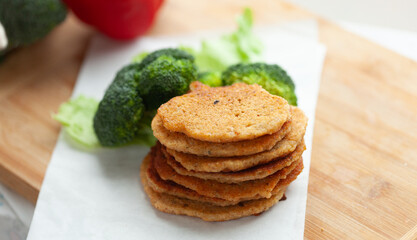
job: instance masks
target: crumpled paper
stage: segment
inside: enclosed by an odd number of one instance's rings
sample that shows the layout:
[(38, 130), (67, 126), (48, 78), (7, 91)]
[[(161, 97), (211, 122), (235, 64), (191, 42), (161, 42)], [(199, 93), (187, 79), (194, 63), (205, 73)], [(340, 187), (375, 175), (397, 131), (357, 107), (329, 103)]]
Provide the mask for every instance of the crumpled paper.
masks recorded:
[[(266, 45), (266, 62), (279, 64), (294, 78), (300, 108), (304, 110), (309, 118), (309, 124), (305, 138), (307, 150), (303, 155), (305, 167), (301, 175), (291, 184), (286, 193), (287, 200), (280, 202), (268, 211), (257, 217), (253, 216), (226, 222), (209, 223), (196, 218), (166, 214), (153, 209), (141, 185), (139, 178), (139, 169), (142, 160), (149, 150), (147, 147), (133, 146), (116, 149), (101, 149), (91, 152), (84, 152), (72, 147), (65, 139), (64, 133), (60, 135), (45, 177), (38, 201), (28, 238), (30, 240), (59, 239), (63, 240), (100, 239), (218, 239), (303, 239), (308, 180), (314, 121), (314, 117), (322, 67), (326, 49), (317, 42), (317, 25), (311, 21), (293, 23), (259, 28), (256, 33)], [(163, 47), (174, 47), (180, 44), (198, 47), (201, 37), (212, 37), (214, 33), (171, 37), (145, 37), (135, 42), (125, 43), (115, 42), (101, 36), (94, 38), (79, 76), (73, 95), (82, 94), (100, 99), (119, 68), (131, 61), (133, 56), (143, 51), (150, 51)]]

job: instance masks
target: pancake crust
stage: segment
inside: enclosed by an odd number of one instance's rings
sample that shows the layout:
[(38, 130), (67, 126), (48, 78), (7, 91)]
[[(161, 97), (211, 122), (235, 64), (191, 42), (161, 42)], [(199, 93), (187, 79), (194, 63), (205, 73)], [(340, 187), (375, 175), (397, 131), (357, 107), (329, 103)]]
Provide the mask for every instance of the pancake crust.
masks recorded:
[(225, 157), (249, 155), (269, 150), (273, 147), (291, 131), (291, 121), (287, 121), (278, 132), (266, 135), (250, 140), (237, 142), (221, 143), (215, 143), (197, 140), (189, 137), (184, 134), (170, 131), (164, 128), (159, 114), (157, 114), (152, 121), (152, 127), (154, 136), (165, 146), (178, 152), (188, 153), (201, 156), (220, 157)]
[(282, 190), (284, 188), (288, 187), (288, 185), (295, 180), (299, 176), (303, 169), (304, 167), (302, 159), (293, 170), (287, 175), (285, 179), (280, 180), (279, 182), (275, 187), (272, 192), (272, 194), (275, 194)]
[(264, 135), (278, 132), (290, 116), (290, 108), (288, 103), (284, 98), (270, 94), (260, 86), (256, 84), (250, 85), (242, 83), (237, 83), (230, 86), (211, 88), (206, 89), (202, 88), (180, 96), (174, 97), (158, 109), (158, 114), (162, 120), (164, 126), (168, 131), (183, 133), (191, 138), (203, 141), (220, 143), (233, 142), (248, 140), (260, 137)]
[(296, 107), (291, 107), (292, 117), (289, 128), (292, 130), (270, 150), (247, 156), (233, 157), (214, 157), (198, 156), (176, 151), (172, 149), (167, 149), (168, 153), (174, 157), (176, 161), (180, 163), (185, 168), (190, 171), (211, 172), (225, 172), (238, 171), (262, 164), (264, 164), (279, 157), (286, 156), (295, 150), (296, 146), (300, 144), (306, 129), (308, 120), (302, 110)]
[(286, 189), (279, 190), (277, 194), (273, 195), (269, 198), (266, 198), (244, 202), (236, 205), (228, 206), (218, 206), (211, 204), (201, 202), (178, 197), (171, 195), (154, 191), (150, 186), (146, 176), (146, 172), (148, 168), (149, 161), (149, 157), (146, 157), (142, 164), (140, 172), (141, 180), (145, 191), (150, 199), (151, 204), (160, 211), (172, 214), (183, 215), (198, 217), (206, 221), (225, 221), (239, 218), (247, 216), (260, 214), (268, 209), (278, 202), (282, 197)]
[(212, 180), (224, 183), (235, 183), (252, 180), (261, 179), (271, 175), (280, 170), (291, 165), (294, 162), (300, 159), (302, 154), (306, 148), (304, 142), (301, 142), (293, 152), (284, 158), (274, 160), (262, 165), (259, 165), (251, 168), (236, 172), (223, 172), (215, 173), (196, 171), (189, 171), (186, 169), (171, 156), (167, 153), (163, 146), (162, 151), (164, 152), (167, 159), (167, 163), (179, 174), (187, 176), (191, 176), (203, 179)]
[(178, 184), (195, 191), (199, 194), (204, 196), (224, 199), (230, 201), (242, 201), (261, 198), (271, 198), (273, 190), (279, 181), (280, 180), (285, 178), (300, 162), (296, 162), (289, 166), (265, 178), (257, 180), (235, 183), (226, 184), (211, 180), (206, 180), (194, 177), (181, 175), (175, 172), (175, 170), (168, 164), (167, 164), (165, 156), (157, 148), (154, 162), (154, 166), (159, 176), (166, 181), (170, 180)]

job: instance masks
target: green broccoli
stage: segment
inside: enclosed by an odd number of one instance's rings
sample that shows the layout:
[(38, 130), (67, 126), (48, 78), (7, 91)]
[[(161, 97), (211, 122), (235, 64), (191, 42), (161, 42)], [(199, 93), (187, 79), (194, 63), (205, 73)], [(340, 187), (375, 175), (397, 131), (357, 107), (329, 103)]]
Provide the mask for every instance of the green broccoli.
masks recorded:
[(255, 83), (260, 85), (266, 90), (272, 94), (280, 96), (284, 98), (292, 105), (297, 106), (297, 98), (295, 94), (295, 86), (292, 80), (282, 68), (277, 65), (273, 64), (259, 63), (253, 63), (251, 64), (238, 64), (231, 66), (222, 73), (222, 80), (224, 85), (231, 85), (237, 82), (243, 82), (247, 84), (253, 84)]
[(140, 63), (136, 62), (130, 64), (121, 69), (117, 74), (111, 85), (107, 89), (105, 94), (99, 105), (98, 109), (94, 117), (94, 130), (102, 146), (118, 146), (130, 143), (142, 143), (149, 145), (155, 142), (150, 126), (150, 120), (155, 114), (155, 110), (163, 103), (167, 101), (172, 97), (186, 93), (188, 90), (190, 82), (196, 79), (196, 68), (193, 62), (193, 57), (184, 51), (177, 49), (161, 49), (146, 56)]
[[(190, 82), (197, 79), (197, 71), (193, 61), (188, 58), (178, 58), (168, 55), (161, 55), (157, 58), (142, 68), (142, 71), (137, 76), (139, 84), (139, 92), (148, 110), (154, 110), (173, 97), (184, 94), (188, 91)], [(143, 65), (145, 61), (147, 61), (148, 57), (139, 64)], [(152, 57), (153, 53), (148, 56)], [(184, 51), (184, 56), (187, 56)]]
[(183, 50), (175, 48), (166, 48), (164, 49), (156, 50), (150, 54), (146, 55), (140, 63), (139, 67), (141, 70), (148, 65), (157, 59), (162, 56), (170, 56), (177, 60), (188, 60), (192, 62), (194, 62), (194, 57), (190, 54)]
[(94, 117), (94, 130), (102, 146), (118, 146), (126, 144), (132, 141), (135, 137), (139, 127), (139, 123), (145, 111), (145, 107), (137, 89), (138, 88), (138, 84), (134, 76), (140, 64), (134, 63), (123, 68), (117, 73), (115, 78), (111, 85), (107, 89), (105, 94), (99, 105), (98, 109)]
[(66, 18), (67, 11), (65, 5), (59, 0), (0, 0), (0, 21), (4, 28), (5, 29), (8, 41), (8, 45), (6, 49), (0, 52), (1, 55), (16, 47), (30, 44), (45, 36), (56, 26)]
[(204, 72), (198, 74), (198, 81), (202, 82), (202, 83), (207, 85), (211, 87), (215, 87), (222, 86), (223, 84), (221, 78), (221, 73), (219, 72)]

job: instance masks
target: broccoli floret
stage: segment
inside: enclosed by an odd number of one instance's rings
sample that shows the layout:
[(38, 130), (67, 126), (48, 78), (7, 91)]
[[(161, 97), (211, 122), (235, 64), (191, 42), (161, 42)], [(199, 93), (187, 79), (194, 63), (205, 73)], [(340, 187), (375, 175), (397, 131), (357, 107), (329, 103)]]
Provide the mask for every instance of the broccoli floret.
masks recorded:
[(139, 143), (148, 145), (152, 145), (155, 141), (150, 126), (150, 122), (155, 114), (155, 110), (163, 103), (175, 96), (183, 94), (188, 90), (190, 82), (196, 79), (196, 68), (193, 62), (193, 57), (184, 51), (177, 49), (161, 49), (146, 56), (140, 63), (134, 62), (120, 70), (111, 84), (108, 88), (102, 100), (99, 105), (98, 110), (94, 118), (94, 128), (98, 139), (103, 146), (117, 146), (124, 145), (128, 143)]
[(146, 56), (140, 63), (138, 68), (139, 70), (135, 77), (139, 83), (138, 89), (140, 94), (144, 100), (147, 110), (154, 110), (171, 98), (186, 93), (188, 90), (190, 82), (196, 80), (196, 68), (194, 64), (194, 57), (185, 51), (180, 49), (172, 48), (168, 48), (155, 51)]
[(143, 99), (148, 110), (154, 110), (173, 97), (186, 93), (189, 88), (189, 84), (197, 79), (197, 71), (193, 62), (187, 58), (176, 58), (166, 55), (162, 55), (144, 67), (137, 77), (139, 80), (139, 92)]
[(222, 86), (223, 84), (221, 78), (221, 73), (219, 72), (204, 72), (198, 74), (198, 81), (202, 82), (202, 83), (207, 85), (211, 87), (215, 87)]
[(277, 65), (273, 64), (259, 63), (253, 63), (251, 64), (238, 64), (231, 66), (222, 73), (222, 80), (224, 85), (231, 85), (238, 82), (243, 82), (247, 84), (253, 84), (255, 83), (260, 85), (266, 90), (272, 94), (280, 96), (284, 98), (292, 105), (297, 106), (297, 98), (295, 94), (295, 86), (292, 80), (282, 68)]
[(147, 55), (141, 62), (139, 68), (142, 69), (157, 59), (162, 56), (170, 56), (177, 60), (183, 59), (184, 60), (188, 60), (192, 62), (194, 62), (194, 57), (190, 54), (183, 50), (174, 48), (164, 48), (166, 49), (162, 49), (152, 52), (153, 53)]
[(0, 0), (0, 21), (5, 29), (8, 40), (8, 46), (5, 50), (0, 51), (0, 55), (16, 47), (30, 44), (45, 36), (57, 25), (65, 19), (67, 12), (65, 5), (59, 0)]
[(102, 146), (118, 146), (126, 144), (132, 141), (135, 137), (139, 127), (139, 123), (144, 113), (145, 107), (137, 89), (138, 84), (134, 77), (139, 65), (135, 63), (122, 68), (117, 74), (114, 80), (107, 90), (103, 98), (100, 103), (94, 118), (94, 130)]

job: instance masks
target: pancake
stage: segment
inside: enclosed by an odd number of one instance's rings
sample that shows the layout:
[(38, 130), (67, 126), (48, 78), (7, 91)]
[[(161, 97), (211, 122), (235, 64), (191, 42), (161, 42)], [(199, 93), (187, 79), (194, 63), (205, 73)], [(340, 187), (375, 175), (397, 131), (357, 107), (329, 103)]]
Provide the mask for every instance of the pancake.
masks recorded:
[(154, 136), (165, 146), (178, 152), (190, 153), (195, 155), (215, 157), (225, 157), (249, 155), (269, 150), (275, 146), (278, 142), (284, 138), (287, 133), (291, 131), (291, 121), (287, 121), (278, 132), (262, 136), (252, 140), (236, 142), (222, 143), (215, 143), (197, 140), (189, 137), (181, 133), (169, 131), (162, 126), (162, 121), (158, 113), (152, 121), (152, 127)]
[[(196, 192), (190, 189), (184, 187), (171, 181), (165, 181), (160, 178), (154, 167), (152, 161), (152, 157), (150, 153), (145, 158), (141, 168), (145, 168), (147, 170), (146, 175), (147, 181), (149, 186), (155, 191), (160, 193), (164, 193), (179, 197), (197, 201), (209, 203), (220, 206), (227, 206), (234, 205), (240, 202), (236, 201), (233, 202), (218, 198), (213, 198), (200, 195)], [(277, 192), (281, 189), (279, 188)]]
[(190, 171), (211, 172), (227, 172), (238, 171), (252, 167), (260, 164), (264, 164), (279, 157), (286, 156), (295, 150), (296, 146), (300, 144), (305, 132), (308, 120), (303, 111), (296, 107), (291, 107), (292, 116), (289, 128), (291, 129), (284, 138), (280, 141), (270, 150), (247, 156), (231, 157), (214, 157), (198, 156), (177, 151), (170, 149), (166, 149), (170, 155), (186, 169)]
[(274, 195), (270, 198), (266, 198), (244, 202), (237, 205), (227, 206), (223, 207), (187, 199), (181, 198), (166, 194), (153, 191), (147, 184), (146, 179), (142, 179), (145, 191), (150, 199), (152, 205), (157, 209), (163, 212), (178, 215), (183, 215), (200, 218), (206, 221), (224, 221), (231, 220), (253, 215), (257, 216), (261, 213), (267, 210), (277, 203), (284, 195), (284, 190)]
[(163, 146), (162, 150), (165, 154), (166, 152), (165, 156), (169, 165), (179, 174), (187, 176), (191, 176), (203, 179), (212, 180), (224, 183), (235, 183), (252, 180), (261, 179), (271, 175), (284, 168), (290, 166), (294, 162), (300, 160), (301, 156), (305, 149), (305, 145), (302, 141), (295, 150), (295, 151), (290, 154), (284, 158), (280, 158), (265, 164), (256, 166), (251, 168), (240, 171), (234, 172), (221, 172), (215, 173), (196, 171), (189, 171), (186, 169), (171, 156), (167, 153)]
[[(167, 161), (163, 153), (157, 148), (154, 160), (154, 166), (159, 176), (166, 181), (172, 181), (187, 188), (195, 191), (199, 194), (208, 197), (219, 198), (230, 201), (242, 201), (261, 198), (271, 198), (273, 190), (279, 181), (280, 180), (285, 178), (299, 163), (298, 161), (289, 166), (263, 179), (242, 182), (240, 183), (229, 183), (231, 184), (222, 183), (212, 180), (206, 180), (194, 177), (181, 175), (175, 172), (175, 170), (165, 161)], [(159, 148), (159, 145), (155, 146)]]
[(159, 107), (158, 112), (163, 124), (164, 128), (169, 131), (182, 133), (191, 138), (202, 141), (220, 143), (235, 142), (253, 139), (278, 132), (290, 116), (290, 108), (288, 103), (284, 98), (270, 94), (260, 86), (256, 84), (250, 85), (242, 83), (237, 83), (230, 86), (202, 89), (196, 91), (192, 91), (184, 95), (175, 97)]
[(172, 214), (183, 215), (198, 217), (206, 221), (225, 221), (253, 215), (257, 215), (267, 210), (279, 201), (282, 197), (285, 191), (285, 189), (280, 190), (269, 198), (265, 198), (261, 199), (242, 202), (236, 205), (226, 206), (220, 206), (178, 197), (171, 195), (154, 191), (149, 185), (149, 183), (146, 174), (149, 162), (149, 157), (146, 157), (142, 164), (140, 172), (141, 180), (145, 191), (149, 198), (152, 205), (160, 211)]
[[(184, 187), (171, 181), (165, 181), (160, 178), (152, 164), (152, 160), (150, 154), (145, 158), (143, 164), (143, 168), (147, 168), (146, 177), (149, 185), (154, 191), (192, 200), (208, 203), (219, 206), (226, 206), (235, 205), (239, 203), (239, 201), (229, 201), (218, 198), (214, 198), (203, 196), (192, 190)], [(301, 171), (303, 166), (299, 164), (294, 170), (289, 173), (285, 179), (280, 180), (274, 188), (272, 192), (273, 195), (286, 188), (291, 182), (295, 180)]]

